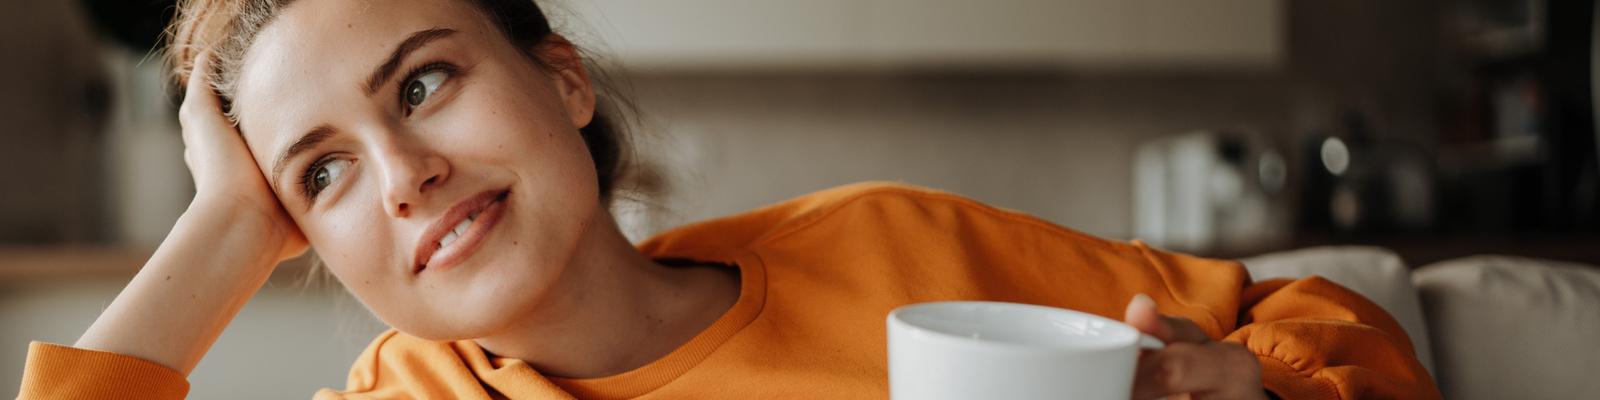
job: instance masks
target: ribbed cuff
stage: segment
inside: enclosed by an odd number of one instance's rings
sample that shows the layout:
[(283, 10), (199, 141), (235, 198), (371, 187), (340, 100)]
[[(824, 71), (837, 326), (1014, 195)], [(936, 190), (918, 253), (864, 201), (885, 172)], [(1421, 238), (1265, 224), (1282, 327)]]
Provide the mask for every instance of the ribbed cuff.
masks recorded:
[(1276, 358), (1257, 354), (1261, 366), (1263, 384), (1267, 391), (1283, 399), (1341, 399), (1338, 390), (1334, 384), (1324, 378), (1318, 378), (1297, 370), (1288, 364)]
[(184, 399), (189, 388), (186, 378), (178, 372), (157, 364), (127, 355), (83, 349), (35, 341), (30, 344), (18, 399)]

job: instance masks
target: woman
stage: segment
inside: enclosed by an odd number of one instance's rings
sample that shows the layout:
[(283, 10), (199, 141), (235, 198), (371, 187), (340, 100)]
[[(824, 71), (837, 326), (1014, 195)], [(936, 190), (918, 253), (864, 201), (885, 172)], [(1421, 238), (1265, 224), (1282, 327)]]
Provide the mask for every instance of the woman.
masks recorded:
[(530, 0), (410, 0), (378, 1), (184, 1), (169, 52), (187, 93), (179, 115), (197, 195), (172, 232), (142, 270), (73, 347), (36, 343), (30, 349), (22, 398), (93, 396), (178, 398), (188, 389), (184, 378), (277, 263), (314, 247), (338, 280), (393, 330), (380, 336), (355, 363), (344, 391), (322, 390), (318, 398), (875, 398), (887, 395), (883, 317), (895, 306), (931, 300), (986, 299), (1044, 304), (1117, 316), (1170, 344), (1141, 356), (1133, 397), (1268, 398), (1439, 397), (1398, 325), (1371, 302), (1318, 278), (1253, 284), (1236, 263), (1192, 258), (1090, 237), (954, 196), (906, 186), (862, 184), (825, 191), (748, 213), (680, 228), (633, 247), (620, 233), (606, 206), (622, 170), (620, 144), (576, 48), (556, 33)]

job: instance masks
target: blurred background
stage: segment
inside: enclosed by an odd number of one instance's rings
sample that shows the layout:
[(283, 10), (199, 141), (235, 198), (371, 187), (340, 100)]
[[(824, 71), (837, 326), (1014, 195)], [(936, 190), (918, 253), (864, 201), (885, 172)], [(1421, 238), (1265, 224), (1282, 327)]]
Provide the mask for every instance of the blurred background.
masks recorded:
[[(1592, 0), (985, 0), (824, 0), (800, 1), (680, 0), (544, 1), (562, 30), (609, 66), (619, 92), (637, 102), (636, 151), (657, 177), (658, 195), (617, 204), (619, 218), (635, 240), (684, 223), (734, 213), (824, 188), (864, 180), (894, 180), (951, 191), (1099, 236), (1143, 240), (1168, 249), (1227, 258), (1328, 244), (1382, 245), (1413, 266), (1487, 252), (1600, 265), (1600, 180), (1595, 113), (1596, 14)], [(28, 340), (72, 343), (136, 271), (192, 197), (172, 100), (156, 47), (173, 2), (145, 0), (9, 0), (0, 5), (0, 75), (9, 78), (0, 96), (0, 202), (0, 394), (17, 389)], [(382, 326), (333, 284), (301, 285), (306, 267), (286, 265), (246, 308), (191, 377), (194, 399), (242, 391), (264, 398), (304, 397), (321, 387), (342, 388), (350, 362)]]

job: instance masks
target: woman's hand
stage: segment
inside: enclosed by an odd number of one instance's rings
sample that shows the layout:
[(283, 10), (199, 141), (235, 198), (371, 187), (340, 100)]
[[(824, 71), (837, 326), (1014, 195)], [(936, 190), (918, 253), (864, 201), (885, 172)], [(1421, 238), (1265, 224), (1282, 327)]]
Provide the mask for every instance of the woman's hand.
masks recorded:
[(277, 261), (281, 261), (302, 254), (308, 246), (303, 234), (289, 217), (271, 190), (264, 176), (253, 162), (253, 158), (241, 135), (232, 122), (222, 112), (219, 99), (208, 79), (212, 52), (206, 51), (196, 55), (195, 64), (188, 77), (184, 100), (179, 109), (179, 120), (185, 145), (184, 159), (192, 174), (197, 192), (192, 208), (216, 207), (251, 213), (258, 213), (266, 218), (249, 218), (267, 222), (265, 239)]
[(1239, 344), (1212, 341), (1198, 326), (1188, 319), (1165, 316), (1157, 313), (1155, 301), (1141, 293), (1130, 302), (1125, 313), (1125, 321), (1145, 333), (1164, 341), (1167, 346), (1161, 350), (1142, 350), (1139, 360), (1132, 395), (1132, 399), (1152, 399), (1164, 397), (1171, 399), (1267, 399), (1261, 380), (1261, 367), (1254, 354)]

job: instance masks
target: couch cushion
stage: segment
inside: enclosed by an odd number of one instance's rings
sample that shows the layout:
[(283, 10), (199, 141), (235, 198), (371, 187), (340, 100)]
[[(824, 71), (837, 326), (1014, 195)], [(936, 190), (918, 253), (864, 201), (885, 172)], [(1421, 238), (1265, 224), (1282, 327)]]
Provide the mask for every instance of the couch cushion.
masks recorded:
[(1406, 331), (1421, 363), (1432, 374), (1434, 370), (1432, 352), (1427, 327), (1409, 269), (1397, 254), (1382, 248), (1353, 246), (1319, 247), (1262, 255), (1241, 260), (1256, 281), (1277, 278), (1300, 278), (1317, 275), (1357, 292), (1385, 309)]
[(1478, 256), (1433, 264), (1418, 270), (1414, 276), (1433, 336), (1438, 364), (1435, 375), (1446, 398), (1457, 399), (1595, 398), (1600, 392), (1600, 310), (1600, 268), (1579, 264), (1500, 256)]

